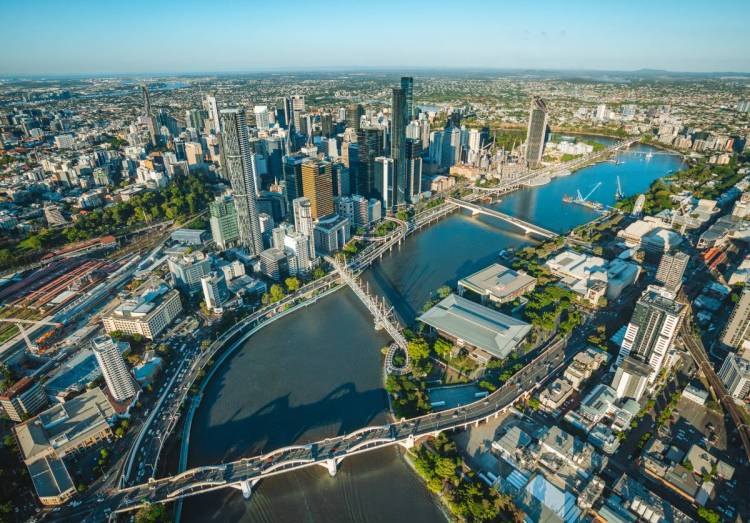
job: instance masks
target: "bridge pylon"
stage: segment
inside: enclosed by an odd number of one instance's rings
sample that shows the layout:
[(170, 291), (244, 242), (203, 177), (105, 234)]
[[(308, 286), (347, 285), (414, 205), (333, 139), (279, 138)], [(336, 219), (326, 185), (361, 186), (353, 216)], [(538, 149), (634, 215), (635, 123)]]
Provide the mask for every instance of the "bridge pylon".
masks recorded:
[(331, 458), (324, 461), (326, 462), (321, 463), (327, 470), (329, 474), (331, 477), (335, 477), (335, 476), (337, 472), (337, 468), (338, 462), (336, 458)]
[(256, 478), (250, 478), (242, 481), (238, 484), (231, 485), (235, 488), (241, 490), (244, 499), (248, 501), (251, 497), (254, 489), (260, 479)]

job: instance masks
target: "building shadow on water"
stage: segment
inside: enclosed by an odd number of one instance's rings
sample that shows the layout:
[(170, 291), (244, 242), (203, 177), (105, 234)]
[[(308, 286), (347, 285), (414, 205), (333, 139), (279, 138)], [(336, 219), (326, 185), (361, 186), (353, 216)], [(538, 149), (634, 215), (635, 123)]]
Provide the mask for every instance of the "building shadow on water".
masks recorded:
[(291, 406), (289, 394), (282, 395), (260, 407), (248, 416), (241, 417), (242, 407), (236, 410), (229, 421), (206, 428), (199, 441), (205, 442), (200, 449), (191, 448), (190, 466), (206, 465), (227, 462), (264, 453), (289, 445), (304, 444), (328, 437), (346, 434), (367, 426), (383, 422), (374, 420), (377, 416), (384, 413), (386, 398), (384, 389), (374, 389), (359, 392), (352, 382), (337, 387), (318, 401)]

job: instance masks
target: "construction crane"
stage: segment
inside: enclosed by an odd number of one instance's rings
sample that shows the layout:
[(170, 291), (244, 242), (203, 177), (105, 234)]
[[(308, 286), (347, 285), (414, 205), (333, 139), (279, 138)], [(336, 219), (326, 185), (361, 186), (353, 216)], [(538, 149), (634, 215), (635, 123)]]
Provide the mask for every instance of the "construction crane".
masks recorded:
[(15, 323), (29, 350), (33, 352), (36, 352), (38, 348), (30, 339), (27, 332), (23, 327), (24, 324), (33, 325), (44, 325), (57, 327), (61, 327), (63, 325), (58, 322), (52, 322), (37, 320), (30, 320), (15, 318), (0, 318), (0, 322), (11, 323)]
[(617, 188), (615, 194), (615, 200), (618, 201), (624, 198), (624, 194), (622, 189), (620, 180), (619, 175), (616, 177), (617, 183)]
[(580, 189), (577, 190), (577, 194), (578, 198), (579, 201), (583, 202), (587, 201), (590, 196), (602, 185), (602, 182), (598, 182), (584, 198), (581, 194)]

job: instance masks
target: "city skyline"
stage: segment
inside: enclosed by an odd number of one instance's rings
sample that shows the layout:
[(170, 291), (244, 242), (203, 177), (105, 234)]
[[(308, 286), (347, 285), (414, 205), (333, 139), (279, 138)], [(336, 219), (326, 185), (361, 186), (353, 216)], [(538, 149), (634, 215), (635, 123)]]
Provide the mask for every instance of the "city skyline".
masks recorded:
[[(389, 9), (389, 3), (376, 5), (339, 5), (286, 1), (264, 4), (254, 2), (241, 6), (218, 3), (164, 1), (155, 6), (136, 1), (125, 10), (119, 5), (102, 5), (84, 1), (73, 5), (42, 1), (28, 5), (6, 0), (4, 11), (11, 23), (0, 37), (0, 44), (15, 51), (0, 57), (0, 76), (36, 76), (224, 72), (400, 68), (405, 69), (436, 68), (628, 71), (651, 69), (679, 72), (750, 72), (750, 58), (742, 51), (750, 46), (750, 36), (744, 30), (740, 17), (727, 17), (727, 13), (740, 12), (743, 6), (739, 1), (725, 0), (709, 8), (697, 2), (675, 2), (601, 5), (586, 1), (561, 6), (548, 1), (532, 5), (495, 6), (476, 1), (454, 5), (443, 2), (414, 2), (402, 8), (402, 15), (388, 28), (404, 38), (379, 40), (369, 36), (361, 24), (368, 20), (375, 29)], [(292, 30), (297, 23), (334, 31), (345, 45), (329, 45), (328, 40)], [(232, 19), (233, 31), (208, 30)], [(448, 21), (455, 22), (442, 37), (436, 30)]]

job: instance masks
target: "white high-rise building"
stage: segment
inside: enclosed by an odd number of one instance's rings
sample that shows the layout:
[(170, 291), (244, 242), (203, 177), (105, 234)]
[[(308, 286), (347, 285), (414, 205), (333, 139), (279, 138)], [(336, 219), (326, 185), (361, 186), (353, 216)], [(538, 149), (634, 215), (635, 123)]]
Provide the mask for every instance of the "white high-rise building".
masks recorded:
[(256, 127), (259, 129), (267, 129), (270, 124), (270, 117), (268, 107), (264, 105), (255, 105), (253, 111), (255, 116), (256, 122)]
[(596, 109), (595, 114), (595, 119), (599, 121), (605, 121), (608, 117), (608, 112), (607, 108), (605, 104), (599, 104)]
[(215, 97), (210, 95), (206, 95), (203, 102), (203, 107), (208, 113), (211, 124), (211, 128), (216, 134), (221, 130), (220, 123), (219, 113), (217, 103)]
[(217, 313), (222, 311), (222, 305), (226, 302), (229, 297), (229, 292), (227, 287), (224, 273), (214, 271), (201, 278), (201, 283), (204, 299), (206, 306), (209, 310)]
[(744, 359), (736, 354), (729, 353), (726, 357), (718, 375), (724, 384), (729, 394), (737, 400), (745, 400), (750, 394), (750, 361)]
[(116, 343), (108, 336), (99, 336), (93, 340), (92, 346), (95, 357), (103, 375), (106, 384), (113, 399), (118, 402), (121, 402), (131, 398), (137, 394), (138, 388), (133, 377), (129, 371), (122, 355)]
[(253, 256), (259, 255), (263, 248), (256, 198), (257, 188), (255, 154), (251, 152), (244, 109), (226, 109), (221, 111), (222, 125), (222, 161), (226, 176), (229, 180), (234, 194), (234, 200), (239, 226), (239, 243), (248, 249), (249, 253)]
[(290, 274), (305, 273), (309, 271), (312, 267), (313, 261), (313, 256), (311, 256), (311, 251), (313, 243), (307, 236), (299, 232), (292, 232), (285, 234), (283, 242), (285, 251), (293, 253), (293, 260), (290, 260)]

